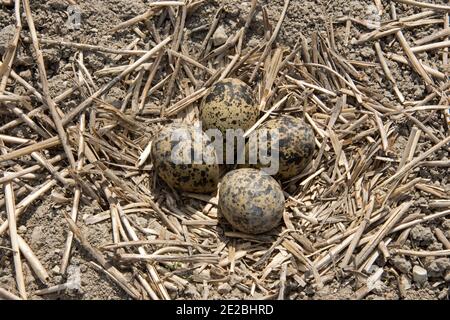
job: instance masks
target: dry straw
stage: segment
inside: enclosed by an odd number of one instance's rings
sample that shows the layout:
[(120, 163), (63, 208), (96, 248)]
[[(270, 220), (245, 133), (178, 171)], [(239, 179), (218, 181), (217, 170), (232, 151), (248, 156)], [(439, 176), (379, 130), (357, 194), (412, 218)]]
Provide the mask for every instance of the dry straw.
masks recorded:
[[(393, 19), (379, 25), (352, 17), (330, 21), (324, 17), (326, 31), (302, 36), (292, 50), (277, 41), (291, 6), (288, 0), (274, 22), (269, 19), (270, 4), (262, 7), (252, 0), (245, 21), (222, 45), (214, 47), (215, 30), (224, 22), (223, 7), (219, 8), (209, 24), (189, 31), (185, 22), (205, 1), (153, 1), (146, 12), (112, 28), (111, 33), (133, 31), (133, 40), (123, 48), (100, 46), (45, 38), (37, 33), (29, 0), (15, 0), (15, 34), (0, 65), (0, 104), (9, 121), (0, 123), (0, 183), (3, 191), (0, 195), (0, 232), (7, 255), (12, 258), (17, 288), (0, 288), (0, 298), (13, 299), (71, 289), (67, 283), (29, 293), (21, 265), (25, 261), (44, 285), (50, 276), (32, 250), (33, 246), (17, 234), (17, 224), (33, 213), (33, 205), (52, 192), (55, 200), (68, 201), (70, 211), (63, 206), (57, 219), (65, 220), (66, 236), (60, 270), (64, 274), (70, 264), (74, 239), (83, 247), (92, 268), (104, 274), (133, 299), (180, 299), (187, 288), (194, 296), (208, 298), (212, 289), (236, 275), (241, 279), (234, 287), (247, 298), (295, 298), (306, 285), (316, 291), (344, 274), (348, 276), (363, 275), (365, 280), (353, 296), (359, 300), (369, 295), (385, 270), (381, 268), (371, 276), (367, 273), (378, 258), (399, 254), (418, 257), (449, 256), (450, 245), (440, 228), (434, 231), (446, 249), (437, 251), (415, 251), (403, 246), (412, 226), (448, 217), (449, 191), (420, 176), (417, 168), (431, 168), (440, 172), (448, 170), (450, 162), (437, 156), (441, 150), (449, 150), (450, 139), (445, 122), (434, 121), (448, 106), (449, 85), (444, 67), (448, 62), (449, 31), (441, 22), (448, 22), (449, 6), (406, 0), (395, 0), (388, 9), (383, 1), (373, 1), (380, 15), (390, 9)], [(254, 89), (262, 115), (246, 136), (267, 119), (285, 114), (303, 118), (315, 131), (317, 148), (313, 162), (302, 173), (283, 184), (287, 202), (282, 225), (267, 234), (249, 235), (236, 232), (220, 218), (215, 195), (180, 193), (167, 187), (154, 174), (150, 153), (153, 138), (160, 128), (175, 119), (192, 125), (198, 118), (199, 102), (213, 84), (226, 77), (240, 78)], [(55, 98), (51, 95), (41, 47), (62, 47), (73, 52), (73, 78), (70, 87)], [(355, 61), (346, 58), (338, 49), (337, 26), (344, 23), (344, 43), (357, 26), (365, 29), (357, 43), (374, 46), (376, 54), (374, 61)], [(40, 84), (35, 88), (15, 72), (16, 52), (30, 43), (33, 49)], [(395, 63), (414, 72), (429, 91), (425, 97), (414, 100), (402, 90), (401, 80), (393, 70)], [(264, 39), (253, 49), (246, 46), (254, 16), (260, 9), (263, 14)], [(395, 101), (391, 103), (371, 87), (374, 67), (388, 83)], [(86, 239), (94, 224), (110, 225), (109, 235), (98, 248)], [(107, 69), (94, 70), (82, 60), (85, 52), (102, 53), (109, 61)], [(414, 42), (405, 31), (419, 26), (441, 28), (437, 32)], [(107, 103), (108, 93), (118, 85), (127, 93), (118, 107)], [(442, 53), (442, 63), (429, 64), (419, 59), (418, 52)], [(405, 122), (412, 128), (406, 145), (399, 144), (399, 126)], [(204, 36), (198, 48), (191, 47), (186, 39), (203, 30)], [(395, 3), (423, 10), (411, 15), (396, 12)], [(27, 96), (13, 95), (9, 80), (24, 88)], [(63, 108), (64, 102), (77, 96), (81, 102), (73, 108)], [(21, 22), (23, 12), (31, 34), (24, 36)], [(401, 51), (395, 53), (392, 46), (384, 46), (386, 39), (396, 41)], [(26, 136), (15, 136), (16, 128), (25, 129)], [(87, 206), (95, 212), (81, 218)], [(418, 192), (428, 201), (417, 203)], [(299, 288), (294, 293), (287, 289), (293, 285)]]

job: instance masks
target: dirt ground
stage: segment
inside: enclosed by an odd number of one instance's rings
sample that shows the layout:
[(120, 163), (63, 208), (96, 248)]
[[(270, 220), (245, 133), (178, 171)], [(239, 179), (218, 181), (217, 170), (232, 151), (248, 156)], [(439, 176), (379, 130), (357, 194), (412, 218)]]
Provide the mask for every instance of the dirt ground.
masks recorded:
[[(61, 275), (59, 270), (68, 228), (63, 213), (71, 210), (71, 201), (54, 201), (58, 195), (65, 192), (59, 186), (28, 207), (18, 222), (19, 233), (30, 246), (50, 275), (48, 284), (44, 285), (36, 278), (27, 263), (23, 263), (27, 290), (33, 299), (129, 299), (128, 295), (104, 274), (92, 267), (90, 255), (75, 240), (67, 276)], [(111, 34), (110, 28), (147, 11), (149, 0), (76, 0), (82, 12), (80, 30), (72, 30), (66, 25), (68, 5), (64, 0), (32, 1), (32, 12), (39, 37), (117, 48), (124, 48), (136, 38), (131, 27)], [(389, 1), (381, 1), (386, 9), (380, 18), (372, 0), (319, 0), (313, 1), (292, 0), (277, 40), (278, 45), (293, 48), (302, 34), (310, 43), (313, 32), (326, 32), (326, 20), (333, 21), (337, 51), (347, 59), (379, 64), (371, 41), (356, 45), (357, 39), (369, 29), (355, 23), (351, 27), (349, 39), (345, 39), (345, 23), (337, 22), (343, 15), (381, 23), (389, 20)], [(379, 265), (390, 271), (382, 278), (381, 285), (367, 295), (365, 299), (448, 299), (449, 283), (444, 279), (450, 271), (450, 260), (448, 256), (423, 258), (407, 256), (393, 256), (386, 261), (379, 261)], [(192, 14), (187, 16), (185, 40), (188, 49), (194, 57), (208, 30), (189, 32), (212, 21), (215, 13), (220, 6), (224, 5), (224, 14), (220, 22), (229, 36), (243, 24), (250, 9), (250, 1), (207, 0)], [(66, 90), (72, 80), (73, 49), (66, 47), (51, 47), (43, 44), (43, 51), (48, 74), (51, 96), (56, 97)], [(326, 284), (320, 291), (311, 286), (298, 287), (294, 281), (288, 282), (286, 299), (351, 299), (358, 286), (353, 275), (345, 275)], [(450, 219), (441, 218), (412, 227), (402, 248), (426, 250), (444, 250), (444, 246), (436, 237), (433, 231), (439, 227), (450, 240)], [(86, 220), (102, 211), (99, 204), (81, 201), (79, 225), (90, 243), (95, 246), (111, 243), (111, 222), (107, 220), (87, 225)], [(422, 80), (406, 65), (387, 61), (400, 90), (407, 100), (420, 100), (429, 93)], [(386, 80), (380, 67), (369, 66), (365, 69), (367, 85), (379, 102), (398, 104), (390, 83)], [(2, 247), (9, 247), (9, 237), (1, 236), (0, 241), (0, 287), (17, 294), (12, 255)], [(14, 70), (36, 88), (41, 88), (31, 46), (21, 46)], [(450, 185), (448, 168), (420, 167), (415, 169), (418, 176), (429, 180), (429, 184), (444, 190), (449, 200)], [(230, 290), (219, 287), (213, 282), (209, 285), (207, 299), (239, 299), (252, 297), (234, 286), (241, 281), (237, 274), (229, 277)], [(169, 293), (176, 299), (202, 298), (204, 283), (196, 272), (187, 270), (181, 276), (186, 279), (201, 279), (192, 281), (181, 290)], [(5, 45), (12, 35), (10, 26), (14, 26), (14, 7), (0, 6), (0, 54), (4, 53)], [(263, 13), (258, 9), (244, 42), (247, 49), (258, 45), (264, 36)], [(84, 52), (85, 66), (93, 72), (111, 65), (111, 55), (95, 52)], [(32, 292), (49, 286), (64, 283), (68, 277), (81, 278), (78, 289), (38, 296)], [(396, 123), (399, 136), (392, 150), (392, 157), (401, 157), (411, 131), (411, 122)], [(257, 8), (265, 5), (270, 20), (274, 26), (282, 10), (284, 0), (260, 0)], [(411, 42), (433, 33), (438, 27), (424, 26), (405, 30), (404, 35)], [(417, 54), (423, 62), (443, 72), (441, 51)], [(110, 104), (120, 106), (127, 93), (127, 87), (120, 83), (108, 93), (107, 99)], [(421, 287), (412, 280), (412, 267), (420, 264), (428, 271), (429, 281)], [(422, 207), (427, 213), (428, 193), (414, 189), (411, 196), (416, 199), (416, 208)], [(427, 112), (420, 112), (415, 115), (435, 128), (441, 128), (439, 114), (435, 112), (430, 120)], [(134, 213), (129, 218), (145, 229), (153, 223), (149, 215)], [(64, 112), (73, 108), (83, 101), (83, 96), (73, 96), (59, 105)], [(409, 16), (422, 10), (417, 8), (397, 3), (398, 15)], [(395, 52), (402, 49), (391, 37), (381, 39), (381, 46)], [(429, 160), (449, 160), (449, 152), (442, 148)], [(7, 134), (19, 137), (27, 137), (27, 128), (17, 127)], [(395, 273), (405, 281), (405, 292), (401, 295)], [(94, 76), (94, 81), (100, 87), (110, 79)], [(423, 140), (419, 152), (423, 152), (432, 146), (431, 142)], [(23, 87), (15, 86), (12, 92), (19, 95), (27, 93)], [(0, 126), (14, 119), (0, 114)], [(2, 221), (7, 220), (2, 207), (0, 214)], [(430, 2), (444, 4), (449, 2), (443, 0)], [(254, 298), (265, 296), (257, 293)], [(54, 156), (50, 150), (48, 156)]]

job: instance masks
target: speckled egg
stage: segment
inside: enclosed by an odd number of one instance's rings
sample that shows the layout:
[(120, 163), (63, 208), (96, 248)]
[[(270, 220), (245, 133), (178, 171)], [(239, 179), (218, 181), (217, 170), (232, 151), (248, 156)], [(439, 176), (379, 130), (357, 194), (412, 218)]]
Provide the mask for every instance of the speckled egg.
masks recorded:
[(217, 82), (210, 88), (206, 96), (203, 98), (200, 109), (200, 118), (204, 130), (215, 128), (219, 129), (224, 135), (227, 129), (241, 129), (245, 131), (255, 124), (259, 115), (259, 110), (250, 87), (239, 79), (228, 78)]
[[(312, 160), (315, 147), (315, 141), (313, 129), (301, 119), (290, 116), (283, 116), (268, 121), (263, 124), (249, 136), (249, 140), (250, 147), (247, 146), (247, 150), (254, 150), (255, 144), (250, 144), (251, 139), (266, 132), (268, 141), (266, 144), (258, 145), (258, 149), (262, 147), (266, 154), (272, 154), (269, 150), (273, 150), (275, 154), (278, 154), (278, 170), (275, 176), (281, 180), (285, 180), (293, 177), (301, 173)], [(277, 133), (273, 141), (278, 141), (278, 149), (276, 143), (272, 143), (270, 134), (272, 129)], [(257, 164), (252, 166), (261, 169), (269, 165), (262, 165), (258, 158)]]
[(156, 172), (166, 183), (174, 188), (182, 191), (198, 193), (208, 193), (214, 191), (217, 186), (219, 175), (216, 152), (207, 135), (197, 128), (181, 124), (171, 124), (162, 129), (156, 138), (153, 140), (151, 154)]
[(242, 168), (227, 173), (222, 179), (219, 190), (219, 200), (218, 204), (220, 212), (231, 225), (236, 229), (244, 233), (257, 234), (266, 232), (276, 227), (279, 223), (282, 217), (284, 209), (284, 197), (282, 189), (276, 180), (258, 169), (246, 168)]

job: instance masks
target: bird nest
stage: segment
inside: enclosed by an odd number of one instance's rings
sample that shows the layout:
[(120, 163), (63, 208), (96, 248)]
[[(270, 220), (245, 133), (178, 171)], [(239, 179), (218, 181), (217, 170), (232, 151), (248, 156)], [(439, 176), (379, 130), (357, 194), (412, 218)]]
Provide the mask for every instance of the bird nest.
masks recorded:
[[(318, 291), (333, 281), (345, 279), (353, 283), (353, 298), (364, 298), (388, 275), (398, 277), (398, 273), (384, 263), (393, 256), (436, 257), (450, 255), (450, 248), (432, 251), (418, 250), (405, 246), (409, 231), (416, 225), (441, 219), (449, 214), (450, 197), (447, 187), (434, 185), (420, 174), (422, 168), (433, 168), (444, 176), (448, 174), (449, 161), (437, 155), (450, 149), (446, 116), (450, 83), (442, 67), (449, 64), (446, 52), (440, 66), (427, 65), (417, 58), (418, 53), (448, 48), (448, 28), (423, 39), (419, 45), (411, 46), (403, 31), (448, 20), (449, 6), (405, 0), (392, 1), (391, 20), (379, 25), (349, 17), (326, 24), (326, 32), (315, 32), (310, 39), (300, 33), (295, 48), (284, 47), (277, 39), (290, 3), (286, 0), (277, 21), (269, 21), (266, 7), (262, 8), (253, 0), (246, 19), (236, 32), (224, 39), (217, 39), (216, 29), (222, 19), (220, 8), (204, 32), (201, 45), (194, 49), (188, 48), (185, 34), (199, 31), (185, 29), (186, 19), (204, 4), (203, 0), (151, 2), (146, 12), (112, 28), (111, 32), (137, 29), (138, 41), (123, 49), (46, 39), (37, 34), (28, 0), (16, 6), (16, 29), (1, 62), (0, 75), (0, 164), (2, 192), (0, 196), (0, 235), (8, 246), (0, 249), (13, 260), (17, 288), (1, 289), (0, 296), (10, 298), (40, 295), (75, 286), (69, 281), (46, 287), (50, 276), (28, 243), (17, 233), (17, 222), (32, 209), (32, 204), (51, 194), (53, 200), (70, 206), (59, 219), (64, 219), (66, 239), (60, 264), (60, 273), (65, 274), (71, 262), (71, 249), (75, 243), (84, 249), (92, 267), (108, 277), (134, 299), (208, 298), (210, 290), (217, 290), (224, 298), (231, 291), (246, 298), (276, 299), (299, 298), (301, 291)], [(316, 149), (313, 160), (301, 174), (282, 183), (286, 201), (281, 225), (267, 234), (253, 235), (237, 232), (221, 218), (217, 208), (217, 196), (174, 191), (156, 176), (149, 156), (153, 137), (163, 127), (174, 120), (194, 125), (198, 118), (199, 102), (213, 84), (223, 78), (240, 78), (252, 87), (262, 115), (254, 129), (265, 120), (287, 114), (301, 118), (314, 129)], [(69, 88), (57, 97), (51, 94), (41, 47), (67, 48), (72, 52), (72, 77)], [(374, 45), (377, 62), (349, 60), (337, 50), (334, 28), (335, 24), (362, 25), (367, 29), (356, 42)], [(413, 101), (404, 97), (390, 70), (390, 61), (404, 65), (426, 86), (428, 94), (419, 100)], [(31, 48), (37, 69), (40, 87), (35, 87), (14, 71), (16, 53), (21, 46)], [(392, 90), (394, 102), (387, 102), (370, 88), (371, 68), (377, 68)], [(246, 46), (246, 37), (257, 10), (263, 10), (264, 37), (255, 47)], [(110, 66), (97, 71), (85, 66), (85, 51), (105, 55), (110, 61)], [(24, 279), (21, 260), (27, 262), (41, 283), (41, 290), (29, 293)], [(99, 224), (109, 225), (109, 236), (95, 245), (85, 236), (86, 230)], [(397, 16), (394, 6), (396, 2), (423, 8), (418, 14)], [(110, 91), (119, 84), (128, 90), (118, 106), (107, 99)], [(79, 104), (63, 108), (64, 101), (73, 94), (82, 97)], [(399, 52), (383, 44), (387, 36), (401, 46)], [(398, 142), (404, 127), (409, 131), (405, 145)], [(23, 87), (28, 94), (13, 94), (14, 87)], [(92, 207), (91, 214), (80, 216), (83, 206)], [(146, 226), (136, 222), (136, 216), (147, 219)], [(21, 136), (10, 135), (16, 128), (23, 128)]]

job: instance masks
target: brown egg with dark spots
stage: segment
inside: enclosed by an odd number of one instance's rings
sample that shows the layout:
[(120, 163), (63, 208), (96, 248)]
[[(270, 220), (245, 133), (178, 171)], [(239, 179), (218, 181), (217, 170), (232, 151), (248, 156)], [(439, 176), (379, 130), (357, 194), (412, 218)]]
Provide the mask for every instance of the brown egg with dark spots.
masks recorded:
[(187, 192), (202, 193), (209, 193), (215, 191), (217, 186), (219, 175), (219, 167), (217, 160), (216, 152), (207, 135), (197, 128), (181, 124), (171, 124), (163, 129), (153, 141), (151, 153), (155, 169), (159, 177), (163, 179), (167, 184), (176, 189)]
[(259, 109), (255, 101), (251, 88), (240, 79), (227, 78), (216, 83), (210, 88), (206, 96), (203, 98), (200, 109), (200, 119), (204, 130), (213, 129), (219, 129), (225, 137), (226, 129), (241, 129), (245, 131), (254, 125), (259, 116)]
[(276, 180), (270, 176), (259, 170), (250, 168), (242, 168), (230, 172), (225, 175), (220, 183), (218, 206), (220, 212), (229, 223), (236, 229), (242, 232), (252, 234), (258, 234), (266, 232), (278, 226), (282, 217), (284, 210), (284, 197), (282, 189)]
[[(282, 180), (287, 180), (301, 173), (312, 160), (315, 148), (315, 139), (313, 129), (301, 119), (290, 116), (283, 116), (270, 120), (264, 123), (256, 130), (250, 134), (246, 149), (247, 157), (247, 163), (249, 162), (252, 167), (263, 169), (269, 167), (268, 158), (272, 161), (277, 160), (270, 157), (273, 156), (278, 159), (278, 170), (273, 175)], [(250, 142), (258, 137), (266, 133), (267, 143), (263, 144), (259, 143), (257, 147), (258, 151), (255, 151), (255, 144)], [(259, 157), (259, 148), (262, 148), (262, 154), (267, 156), (266, 161), (262, 161)], [(255, 155), (256, 164), (248, 159), (249, 153)]]

